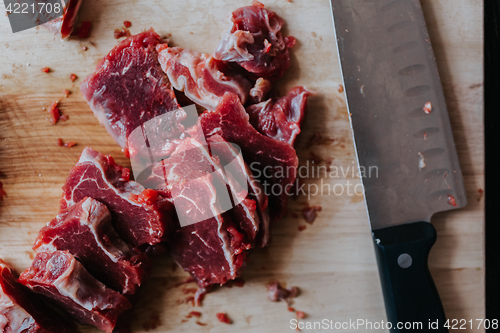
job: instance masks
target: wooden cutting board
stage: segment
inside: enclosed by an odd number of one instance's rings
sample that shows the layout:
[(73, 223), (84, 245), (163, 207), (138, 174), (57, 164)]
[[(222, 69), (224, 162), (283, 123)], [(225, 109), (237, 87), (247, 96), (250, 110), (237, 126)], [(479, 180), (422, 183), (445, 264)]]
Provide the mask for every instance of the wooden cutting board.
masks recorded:
[[(154, 332), (282, 332), (290, 330), (290, 320), (296, 317), (284, 304), (267, 301), (266, 284), (276, 280), (288, 286), (300, 286), (301, 294), (292, 306), (308, 315), (303, 321), (319, 321), (326, 319), (341, 322), (363, 318), (376, 323), (386, 318), (369, 226), (362, 197), (347, 194), (347, 186), (360, 183), (353, 171), (355, 157), (344, 97), (338, 90), (341, 79), (328, 0), (268, 0), (265, 4), (287, 21), (285, 31), (297, 37), (298, 42), (292, 53), (292, 67), (278, 85), (281, 95), (295, 85), (304, 85), (318, 93), (310, 99), (308, 118), (297, 146), (302, 165), (312, 164), (311, 152), (332, 163), (331, 170), (339, 170), (337, 176), (326, 177), (309, 174), (304, 184), (328, 184), (338, 192), (321, 195), (303, 195), (291, 202), (288, 216), (273, 226), (272, 243), (267, 249), (254, 253), (243, 274), (247, 284), (242, 288), (220, 288), (207, 296), (201, 310), (200, 326), (194, 317), (183, 323), (184, 316), (194, 309), (189, 303), (178, 304), (188, 296), (176, 284), (186, 278), (186, 273), (174, 268), (170, 256), (156, 257), (153, 276), (140, 290), (133, 317), (132, 332), (143, 332), (155, 325)], [(0, 16), (0, 178), (8, 195), (0, 205), (0, 256), (20, 271), (28, 267), (33, 257), (31, 247), (40, 228), (57, 214), (62, 184), (84, 147), (89, 146), (103, 153), (113, 155), (119, 164), (129, 164), (118, 147), (93, 115), (79, 91), (79, 83), (92, 72), (96, 64), (117, 42), (112, 33), (125, 19), (132, 22), (132, 34), (153, 26), (162, 35), (170, 34), (172, 44), (211, 53), (228, 27), (227, 19), (229, 12), (251, 1), (211, 0), (207, 1), (117, 0), (84, 0), (79, 21), (92, 20), (91, 38), (60, 41), (42, 27), (13, 34), (4, 13)], [(482, 0), (422, 0), (423, 6), (444, 87), (469, 199), (469, 205), (463, 210), (439, 214), (433, 220), (439, 236), (430, 257), (430, 267), (449, 318), (470, 320), (484, 317), (484, 203), (478, 190), (484, 187), (483, 143)], [(301, 232), (297, 228), (306, 224), (300, 214), (306, 204), (323, 206), (318, 219)], [(59, 99), (61, 110), (70, 119), (54, 126), (48, 120), (47, 107)], [(312, 146), (307, 143), (316, 131), (334, 139), (333, 143)], [(216, 318), (216, 312), (226, 312), (233, 321), (232, 325), (221, 324)], [(74, 148), (57, 147), (57, 138), (78, 143)], [(72, 91), (68, 98), (63, 98), (62, 89)], [(73, 73), (79, 77), (73, 84), (68, 77)], [(51, 67), (51, 73), (41, 73), (41, 67)], [(376, 331), (361, 328), (362, 333)], [(475, 327), (469, 332), (483, 332)], [(84, 327), (83, 332), (97, 332)]]

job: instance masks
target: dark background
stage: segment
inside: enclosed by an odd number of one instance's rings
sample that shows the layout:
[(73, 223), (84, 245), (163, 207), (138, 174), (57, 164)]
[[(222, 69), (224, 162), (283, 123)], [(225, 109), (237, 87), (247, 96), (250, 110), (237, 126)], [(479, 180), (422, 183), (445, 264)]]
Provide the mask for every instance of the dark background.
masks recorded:
[[(485, 162), (485, 173), (486, 177), (485, 184), (486, 224), (485, 236), (486, 250), (486, 319), (500, 319), (500, 221), (498, 217), (500, 209), (497, 200), (500, 187), (499, 157), (500, 149), (500, 34), (500, 0), (484, 0), (485, 17), (484, 26), (485, 38), (484, 42), (485, 70), (485, 146), (486, 153)], [(499, 331), (491, 329), (487, 332)]]

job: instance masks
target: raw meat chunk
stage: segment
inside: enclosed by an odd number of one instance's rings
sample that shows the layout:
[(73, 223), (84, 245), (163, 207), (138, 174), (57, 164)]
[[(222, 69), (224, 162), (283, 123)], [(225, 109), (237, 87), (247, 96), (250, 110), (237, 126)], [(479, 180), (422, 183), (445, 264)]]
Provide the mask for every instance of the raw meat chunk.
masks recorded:
[(194, 102), (208, 109), (214, 109), (217, 105), (224, 92), (229, 91), (238, 95), (244, 105), (248, 97), (252, 84), (240, 74), (228, 69), (226, 65), (222, 62), (214, 59), (212, 55), (204, 54), (178, 47), (170, 47), (166, 44), (162, 44), (157, 46), (159, 60), (163, 70), (167, 75), (174, 88), (185, 93), (186, 96)]
[(261, 133), (267, 136), (287, 143), (293, 146), (297, 136), (301, 131), (301, 126), (307, 111), (307, 97), (312, 93), (303, 87), (296, 87), (291, 90), (287, 96), (279, 98), (273, 98), (261, 103), (249, 106), (246, 110), (250, 117), (250, 123)]
[(105, 205), (96, 200), (89, 198), (84, 198), (78, 203), (63, 210), (45, 227), (41, 230), (33, 248), (37, 252), (44, 251), (67, 250), (80, 261), (91, 274), (106, 285), (124, 294), (134, 294), (145, 278), (149, 263), (148, 259), (145, 255), (137, 254), (131, 251), (127, 244), (118, 236), (111, 223), (111, 214)]
[(71, 333), (76, 331), (73, 327), (67, 324), (65, 319), (56, 313), (35, 294), (18, 282), (14, 273), (6, 263), (0, 259), (0, 332), (9, 333)]
[(94, 73), (87, 77), (80, 87), (84, 97), (87, 101), (95, 115), (113, 138), (122, 148), (127, 147), (128, 137), (132, 131), (147, 121), (165, 113), (179, 108), (168, 78), (161, 68), (155, 46), (163, 42), (159, 35), (152, 29), (130, 37), (124, 40), (110, 51), (110, 53), (99, 62)]
[(57, 35), (62, 39), (64, 39), (70, 36), (76, 24), (77, 20), (78, 12), (81, 6), (82, 0), (62, 0), (64, 14), (56, 19), (55, 19), (44, 24), (44, 25), (48, 30)]
[(263, 135), (253, 128), (249, 121), (249, 117), (236, 95), (226, 92), (217, 108), (213, 111), (206, 111), (199, 117), (204, 132), (207, 137), (218, 134), (227, 141), (238, 145), (241, 149), (245, 160), (251, 169), (259, 179), (270, 199), (269, 206), (272, 219), (278, 219), (285, 214), (287, 200), (295, 180), (298, 163), (298, 159), (294, 148), (288, 144)]
[(252, 104), (254, 104), (262, 102), (272, 88), (272, 83), (268, 80), (262, 78), (258, 78), (253, 88), (250, 90), (249, 95), (250, 95)]
[(253, 5), (251, 6), (241, 7), (233, 12), (231, 18), (232, 25), (219, 44), (214, 54), (216, 59), (226, 62), (235, 62), (251, 74), (250, 77), (255, 80), (260, 77), (270, 80), (275, 80), (281, 77), (288, 68), (290, 64), (289, 48), (295, 44), (295, 37), (282, 37), (281, 29), (283, 24), (283, 19), (273, 12), (259, 6)]
[(129, 180), (130, 171), (116, 164), (112, 157), (103, 155), (90, 148), (85, 148), (78, 162), (72, 169), (63, 188), (63, 195), (61, 201), (61, 210), (77, 203), (86, 197), (94, 198), (107, 206), (111, 213), (114, 227), (122, 239), (135, 246), (146, 244), (153, 245), (167, 239), (174, 226), (172, 219), (172, 205), (160, 197), (155, 197), (139, 183)]
[(122, 295), (108, 288), (88, 273), (82, 265), (67, 251), (56, 251), (52, 252), (39, 252), (36, 256), (31, 267), (24, 271), (19, 278), (19, 282), (36, 292), (47, 296), (73, 317), (82, 323), (92, 325), (105, 332), (111, 333), (120, 314), (131, 307), (130, 302)]
[(261, 228), (268, 230), (269, 226), (268, 198), (259, 182), (253, 175), (248, 166), (245, 162), (237, 146), (226, 142), (220, 135), (216, 134), (207, 139), (211, 154), (219, 158), (221, 163), (224, 167), (225, 172), (229, 186), (233, 195), (236, 195), (239, 204), (234, 206), (230, 211), (233, 221), (239, 221), (240, 228), (250, 242), (254, 243), (258, 233)]
[(181, 226), (173, 234), (171, 238), (171, 253), (178, 264), (195, 278), (202, 289), (213, 284), (222, 284), (237, 277), (246, 254), (245, 250), (249, 249), (250, 245), (241, 232), (237, 230), (229, 215), (225, 211), (229, 210), (232, 206), (225, 180), (216, 161), (212, 159), (206, 147), (193, 138), (187, 138), (178, 145), (176, 150), (170, 157), (155, 165), (152, 176), (158, 179), (158, 187), (162, 181), (174, 203)]

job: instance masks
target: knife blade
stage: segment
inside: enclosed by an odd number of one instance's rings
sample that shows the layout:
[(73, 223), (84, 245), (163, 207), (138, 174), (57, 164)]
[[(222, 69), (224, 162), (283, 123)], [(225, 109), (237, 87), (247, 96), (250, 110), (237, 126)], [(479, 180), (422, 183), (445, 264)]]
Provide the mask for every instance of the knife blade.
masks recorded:
[[(358, 163), (363, 184), (367, 211), (372, 230), (388, 319), (393, 326), (400, 322), (421, 321), (425, 332), (446, 332), (444, 311), (427, 265), (428, 254), (436, 239), (435, 228), (429, 223), (434, 213), (465, 207), (467, 200), (462, 175), (453, 137), (444, 94), (421, 6), (419, 0), (331, 0), (338, 52)], [(429, 329), (429, 320), (435, 325), (436, 320), (440, 329)], [(395, 327), (390, 332), (405, 331)]]

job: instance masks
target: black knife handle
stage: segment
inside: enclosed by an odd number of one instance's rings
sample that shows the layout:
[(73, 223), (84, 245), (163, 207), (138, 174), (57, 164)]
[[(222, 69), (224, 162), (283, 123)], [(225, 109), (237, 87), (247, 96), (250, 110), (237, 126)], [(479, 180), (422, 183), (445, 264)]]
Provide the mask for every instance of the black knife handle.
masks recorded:
[[(417, 222), (375, 230), (373, 234), (380, 275), (388, 319), (392, 324), (391, 333), (402, 332), (424, 332), (443, 333), (449, 330), (444, 326), (446, 319), (440, 298), (428, 268), (428, 255), (436, 240), (436, 231), (432, 224), (427, 222)], [(397, 327), (398, 323), (408, 325), (412, 325), (411, 329)], [(438, 321), (438, 326), (429, 327), (430, 324)], [(421, 328), (416, 329), (415, 324), (421, 322)]]

